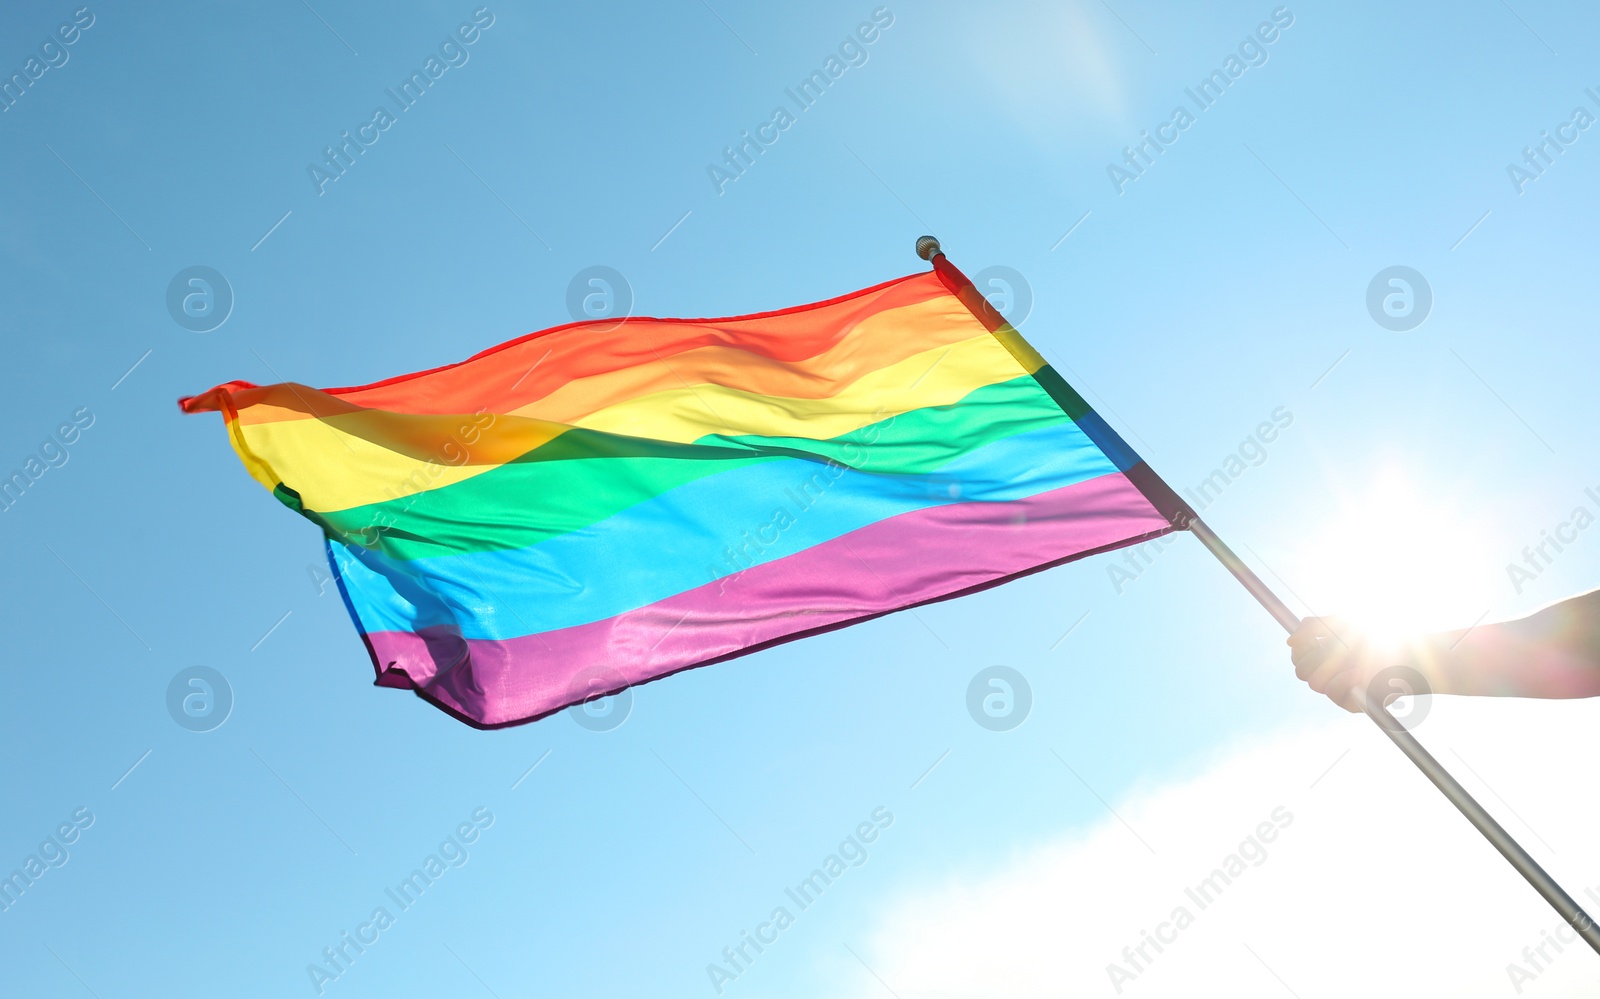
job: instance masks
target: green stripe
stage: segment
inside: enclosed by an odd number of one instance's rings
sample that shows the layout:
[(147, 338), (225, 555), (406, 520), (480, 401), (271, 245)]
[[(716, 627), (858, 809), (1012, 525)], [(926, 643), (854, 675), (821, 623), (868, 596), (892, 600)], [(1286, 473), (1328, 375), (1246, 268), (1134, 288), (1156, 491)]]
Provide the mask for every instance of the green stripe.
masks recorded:
[(521, 548), (588, 526), (678, 486), (731, 469), (770, 461), (828, 461), (876, 474), (928, 474), (979, 446), (1063, 421), (1061, 409), (1030, 375), (980, 388), (953, 405), (923, 408), (875, 423), (839, 437), (821, 441), (790, 437), (710, 435), (690, 445), (576, 429), (511, 462), (463, 481), (388, 501), (326, 513), (305, 513), (339, 541), (371, 547), (381, 528), (384, 554), (399, 559)]
[(1074, 422), (1078, 421), (1084, 414), (1091, 411), (1091, 406), (1048, 364), (1035, 371), (1033, 376), (1056, 403)]

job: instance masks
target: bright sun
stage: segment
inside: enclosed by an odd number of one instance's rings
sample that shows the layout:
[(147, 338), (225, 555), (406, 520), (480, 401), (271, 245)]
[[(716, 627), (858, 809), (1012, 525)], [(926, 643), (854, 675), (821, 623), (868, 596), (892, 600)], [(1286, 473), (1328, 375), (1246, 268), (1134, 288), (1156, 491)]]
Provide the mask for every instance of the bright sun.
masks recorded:
[(1304, 595), (1313, 602), (1314, 613), (1344, 616), (1382, 645), (1395, 645), (1418, 633), (1471, 625), (1498, 602), (1492, 585), (1499, 577), (1485, 543), (1491, 535), (1484, 525), (1464, 515), (1443, 490), (1429, 496), (1401, 471), (1385, 470), (1362, 489), (1343, 498), (1334, 517), (1321, 526), (1306, 549)]

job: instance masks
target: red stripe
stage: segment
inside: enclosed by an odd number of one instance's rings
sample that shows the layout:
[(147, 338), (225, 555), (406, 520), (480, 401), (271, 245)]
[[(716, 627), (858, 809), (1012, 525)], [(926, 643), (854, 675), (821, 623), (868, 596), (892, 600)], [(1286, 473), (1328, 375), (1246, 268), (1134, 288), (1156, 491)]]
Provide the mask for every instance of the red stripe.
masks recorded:
[[(816, 303), (749, 315), (707, 319), (631, 317), (615, 320), (574, 322), (531, 333), (489, 348), (465, 360), (364, 385), (320, 390), (363, 407), (417, 413), (502, 412), (501, 397), (516, 389), (515, 405), (524, 405), (573, 380), (636, 364), (643, 344), (651, 363), (697, 347), (723, 343), (791, 364), (818, 355), (837, 343), (867, 316), (941, 297), (949, 292), (935, 275), (924, 271)], [(234, 394), (236, 409), (262, 401), (256, 396), (269, 390), (236, 380), (178, 402), (188, 413), (220, 409), (220, 395)]]

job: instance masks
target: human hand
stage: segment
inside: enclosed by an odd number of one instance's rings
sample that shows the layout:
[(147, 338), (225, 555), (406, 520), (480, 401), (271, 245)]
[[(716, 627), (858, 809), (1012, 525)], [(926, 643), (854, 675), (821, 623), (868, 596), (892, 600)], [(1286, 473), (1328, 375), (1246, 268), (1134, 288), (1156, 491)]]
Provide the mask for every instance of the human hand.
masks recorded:
[(1307, 617), (1287, 640), (1297, 676), (1317, 692), (1325, 695), (1337, 705), (1351, 712), (1359, 712), (1365, 693), (1377, 674), (1393, 664), (1391, 656), (1379, 655), (1365, 635), (1347, 621), (1336, 617)]

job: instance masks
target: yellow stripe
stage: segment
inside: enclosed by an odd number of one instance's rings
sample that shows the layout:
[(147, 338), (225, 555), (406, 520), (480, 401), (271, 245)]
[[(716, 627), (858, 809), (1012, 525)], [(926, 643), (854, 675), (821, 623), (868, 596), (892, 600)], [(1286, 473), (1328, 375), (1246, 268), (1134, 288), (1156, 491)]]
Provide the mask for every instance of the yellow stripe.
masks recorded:
[(226, 428), (230, 442), (249, 474), (271, 492), (279, 480), (274, 471), (249, 447), (243, 433), (243, 426), (239, 420), (237, 410), (225, 392), (221, 397), (221, 406)]
[[(308, 509), (328, 512), (379, 502), (462, 481), (536, 448), (568, 429), (568, 425), (531, 418), (523, 413), (478, 417), (477, 433), (440, 438), (440, 418), (373, 412), (311, 420), (233, 425), (247, 445), (241, 450), (297, 491)], [(1026, 373), (1000, 340), (983, 331), (966, 340), (933, 348), (862, 377), (837, 394), (820, 400), (773, 397), (718, 385), (697, 384), (649, 394), (588, 414), (573, 425), (589, 429), (687, 444), (713, 434), (827, 439), (917, 408), (953, 404), (976, 389)], [(457, 418), (464, 428), (475, 419), (470, 415)], [(408, 435), (407, 423), (414, 421), (421, 430)]]
[(1001, 342), (1028, 374), (1033, 374), (1046, 365), (1046, 360), (1009, 323), (1005, 323), (1002, 327), (994, 332), (994, 337)]
[(271, 466), (268, 473), (297, 491), (307, 509), (328, 512), (397, 498), (464, 480), (507, 462), (552, 440), (569, 427), (524, 417), (503, 416), (464, 417), (457, 418), (468, 432), (435, 437), (435, 446), (425, 449), (408, 440), (405, 450), (397, 450), (396, 434), (367, 431), (383, 442), (362, 435), (360, 423), (388, 422), (403, 426), (408, 415), (373, 412), (346, 416), (249, 425), (235, 423), (246, 446), (237, 450)]

